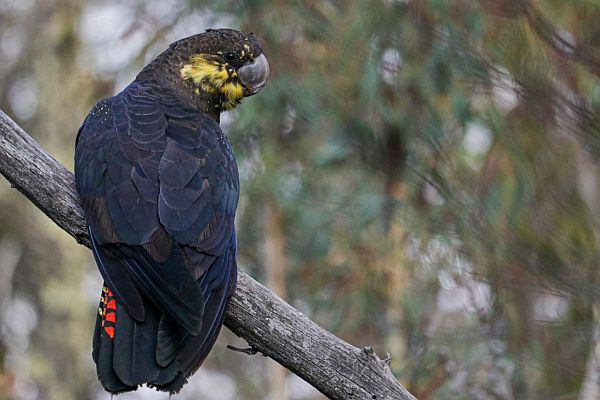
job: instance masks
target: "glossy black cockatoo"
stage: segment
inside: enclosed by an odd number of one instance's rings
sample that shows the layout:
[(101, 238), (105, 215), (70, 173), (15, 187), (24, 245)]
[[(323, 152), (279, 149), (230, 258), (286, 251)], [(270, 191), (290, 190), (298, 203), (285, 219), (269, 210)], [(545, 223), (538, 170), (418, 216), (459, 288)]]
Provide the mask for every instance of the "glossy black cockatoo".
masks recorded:
[(93, 354), (99, 380), (105, 389), (114, 394), (132, 390), (143, 384), (175, 394), (199, 367), (213, 346), (224, 319), (227, 302), (235, 289), (237, 274), (234, 220), (239, 190), (238, 171), (230, 143), (219, 127), (219, 114), (239, 104), (242, 98), (257, 93), (266, 82), (270, 68), (254, 35), (229, 29), (217, 29), (182, 39), (174, 43), (141, 71), (133, 82), (117, 95), (98, 102), (86, 118), (77, 136), (75, 158), (76, 186), (85, 211), (95, 259), (104, 281), (93, 341)]

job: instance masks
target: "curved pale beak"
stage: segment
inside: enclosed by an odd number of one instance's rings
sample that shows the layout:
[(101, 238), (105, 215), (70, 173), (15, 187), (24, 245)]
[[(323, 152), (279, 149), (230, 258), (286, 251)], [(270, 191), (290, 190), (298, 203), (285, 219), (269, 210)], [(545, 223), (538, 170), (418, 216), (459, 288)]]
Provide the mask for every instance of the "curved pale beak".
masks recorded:
[(251, 62), (244, 65), (237, 71), (238, 75), (246, 90), (244, 94), (248, 96), (254, 95), (263, 88), (267, 81), (269, 74), (269, 65), (265, 56), (262, 54)]

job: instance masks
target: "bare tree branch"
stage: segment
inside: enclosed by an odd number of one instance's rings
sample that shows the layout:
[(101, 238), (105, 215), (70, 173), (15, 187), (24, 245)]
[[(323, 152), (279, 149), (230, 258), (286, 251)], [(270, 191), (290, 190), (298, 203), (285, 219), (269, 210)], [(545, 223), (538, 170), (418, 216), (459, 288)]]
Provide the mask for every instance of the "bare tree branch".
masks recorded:
[[(237, 292), (229, 304), (225, 325), (235, 333), (246, 340), (252, 348), (275, 360), (304, 379), (331, 399), (415, 399), (394, 377), (389, 368), (389, 359), (380, 360), (371, 348), (358, 349), (318, 326), (307, 317), (272, 293), (245, 273), (240, 273)], [(35, 141), (4, 113), (0, 109), (0, 171), (14, 187), (20, 191), (56, 223), (83, 245), (90, 247), (84, 215), (75, 190), (73, 174), (41, 148)]]

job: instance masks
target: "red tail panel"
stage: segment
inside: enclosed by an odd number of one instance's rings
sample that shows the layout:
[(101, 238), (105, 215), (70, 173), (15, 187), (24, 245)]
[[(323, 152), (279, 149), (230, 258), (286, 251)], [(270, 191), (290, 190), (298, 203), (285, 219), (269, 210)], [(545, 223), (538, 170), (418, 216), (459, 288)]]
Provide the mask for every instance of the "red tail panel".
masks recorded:
[(103, 293), (101, 297), (101, 304), (99, 309), (99, 313), (101, 317), (102, 321), (102, 326), (104, 330), (110, 338), (114, 338), (116, 318), (116, 300), (112, 292), (108, 287), (104, 286), (102, 291)]

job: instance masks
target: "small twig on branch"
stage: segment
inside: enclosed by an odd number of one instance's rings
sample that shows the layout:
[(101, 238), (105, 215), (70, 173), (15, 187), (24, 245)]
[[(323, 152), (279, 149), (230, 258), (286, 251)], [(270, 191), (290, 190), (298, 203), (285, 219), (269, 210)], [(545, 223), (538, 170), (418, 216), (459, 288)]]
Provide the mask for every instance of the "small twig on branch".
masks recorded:
[[(305, 380), (331, 399), (393, 399), (406, 400), (415, 399), (393, 376), (385, 360), (380, 360), (372, 349), (366, 351), (353, 346), (320, 327), (303, 314), (282, 300), (246, 274), (240, 271), (237, 290), (229, 304), (225, 324), (233, 332), (247, 341), (252, 349), (272, 358)], [(0, 109), (0, 173), (47, 215), (81, 244), (90, 247), (83, 213), (75, 190), (73, 174), (42, 149), (36, 142), (5, 114)]]
[(232, 345), (227, 345), (227, 348), (234, 351), (243, 353), (249, 355), (254, 355), (258, 353), (258, 350), (252, 347), (244, 348), (239, 348)]

